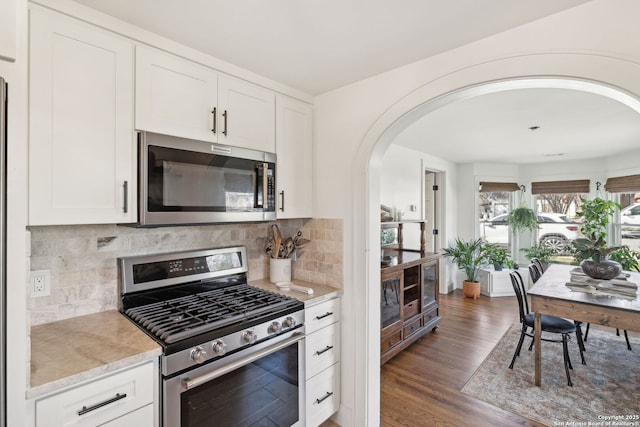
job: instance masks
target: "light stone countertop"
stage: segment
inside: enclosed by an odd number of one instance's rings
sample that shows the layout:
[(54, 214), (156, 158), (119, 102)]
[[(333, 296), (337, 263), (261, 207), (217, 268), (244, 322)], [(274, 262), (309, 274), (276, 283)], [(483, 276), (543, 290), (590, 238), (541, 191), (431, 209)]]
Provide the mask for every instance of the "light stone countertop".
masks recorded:
[(160, 346), (129, 320), (116, 310), (109, 311), (33, 326), (31, 330), (31, 388), (27, 390), (27, 398), (33, 398), (124, 368), (159, 357), (162, 351)]
[[(33, 326), (31, 330), (31, 388), (27, 390), (27, 399), (35, 398), (104, 374), (159, 357), (163, 351), (159, 345), (119, 312), (114, 310)], [(267, 279), (248, 282), (253, 286), (295, 298), (303, 302), (308, 307), (342, 295), (342, 289), (296, 280), (292, 281), (297, 285), (308, 287), (314, 290), (313, 295), (291, 290), (287, 291), (281, 290)]]
[(299, 291), (291, 290), (286, 291), (280, 289), (266, 278), (264, 279), (250, 281), (248, 284), (252, 286), (295, 298), (303, 302), (307, 308), (308, 307), (342, 295), (342, 289), (334, 288), (329, 286), (316, 284), (298, 280), (291, 280), (296, 285), (307, 287), (313, 289), (314, 293), (310, 295)]

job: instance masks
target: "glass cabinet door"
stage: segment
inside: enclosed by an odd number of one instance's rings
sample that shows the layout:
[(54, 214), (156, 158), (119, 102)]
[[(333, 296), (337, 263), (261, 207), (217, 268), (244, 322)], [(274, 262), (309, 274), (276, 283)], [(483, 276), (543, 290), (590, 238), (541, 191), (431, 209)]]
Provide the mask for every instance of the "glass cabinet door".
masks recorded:
[(426, 308), (427, 307), (437, 302), (436, 298), (438, 278), (438, 266), (437, 261), (433, 262), (422, 264), (422, 285), (423, 299), (422, 306)]
[(401, 306), (400, 302), (401, 280), (401, 275), (399, 275), (387, 278), (381, 280), (381, 328), (383, 329), (399, 321), (400, 320)]

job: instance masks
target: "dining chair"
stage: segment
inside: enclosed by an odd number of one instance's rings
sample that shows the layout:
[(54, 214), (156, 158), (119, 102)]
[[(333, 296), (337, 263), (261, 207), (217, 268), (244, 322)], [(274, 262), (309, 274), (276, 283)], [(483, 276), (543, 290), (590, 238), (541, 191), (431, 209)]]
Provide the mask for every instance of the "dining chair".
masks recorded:
[(543, 272), (542, 271), (536, 264), (532, 263), (528, 266), (529, 273), (534, 284), (539, 280)]
[[(623, 331), (627, 346), (628, 351), (632, 351), (632, 348), (629, 339), (628, 335), (627, 330), (623, 330)], [(590, 323), (587, 323), (586, 332), (585, 330), (584, 337), (584, 341), (587, 341), (590, 325)], [(620, 333), (618, 328), (616, 328), (616, 335), (620, 337)]]
[[(532, 259), (533, 262), (528, 267), (530, 275), (534, 284), (539, 280), (542, 275), (544, 271), (541, 263), (536, 257)], [(583, 339), (582, 329), (581, 328), (583, 322), (573, 320), (576, 327), (576, 339), (582, 353), (586, 350), (583, 341), (586, 341), (586, 333)], [(533, 341), (529, 348), (532, 349)], [(587, 323), (587, 334), (589, 325)], [(582, 359), (584, 364), (584, 356)]]
[[(580, 342), (582, 336), (577, 334), (577, 328), (575, 324), (568, 320), (553, 316), (541, 315), (541, 329), (543, 333), (560, 335), (561, 339), (553, 339), (546, 336), (541, 338), (543, 341), (552, 342), (561, 342), (563, 347), (563, 357), (568, 386), (573, 386), (569, 370), (573, 369), (568, 350), (568, 342), (570, 339), (570, 334), (575, 333), (578, 341), (578, 346), (581, 356), (582, 364), (586, 364), (583, 353), (583, 347)], [(522, 277), (518, 271), (514, 271), (510, 273), (510, 277), (514, 291), (517, 297), (521, 327), (520, 337), (509, 368), (512, 370), (516, 359), (519, 356), (525, 336), (533, 338), (535, 317), (534, 313), (529, 313), (529, 305), (527, 299), (526, 291)], [(530, 352), (533, 345), (533, 340), (529, 348)]]
[(539, 258), (535, 257), (530, 259), (531, 263), (533, 263), (537, 267), (540, 272), (540, 274), (543, 274), (545, 270), (543, 265)]

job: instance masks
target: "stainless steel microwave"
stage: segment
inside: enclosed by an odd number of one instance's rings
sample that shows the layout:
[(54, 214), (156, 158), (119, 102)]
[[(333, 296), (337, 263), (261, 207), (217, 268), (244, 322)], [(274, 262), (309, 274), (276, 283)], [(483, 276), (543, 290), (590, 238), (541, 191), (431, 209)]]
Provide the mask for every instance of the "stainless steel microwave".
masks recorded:
[(147, 132), (138, 132), (139, 162), (138, 220), (140, 226), (150, 226), (236, 222), (254, 222), (276, 220), (275, 198), (276, 170), (276, 154)]

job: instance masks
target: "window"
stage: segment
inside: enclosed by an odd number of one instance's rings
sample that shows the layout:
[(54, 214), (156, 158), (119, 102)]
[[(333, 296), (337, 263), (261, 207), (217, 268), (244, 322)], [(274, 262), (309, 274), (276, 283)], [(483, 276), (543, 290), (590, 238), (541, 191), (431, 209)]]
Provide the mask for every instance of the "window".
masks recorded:
[(532, 182), (532, 193), (535, 197), (535, 204), (538, 215), (539, 228), (537, 232), (537, 241), (539, 245), (543, 245), (554, 249), (557, 254), (553, 261), (567, 262), (571, 261), (568, 249), (569, 244), (579, 236), (579, 224), (576, 220), (576, 213), (580, 205), (581, 197), (587, 197), (589, 190), (589, 180), (574, 180), (568, 181)]
[(613, 234), (612, 244), (619, 245), (626, 245), (631, 249), (635, 251), (640, 251), (640, 175), (633, 175), (621, 177), (609, 178), (604, 186), (607, 192), (612, 193), (613, 199), (621, 205), (621, 209), (616, 218), (614, 218), (612, 230)]
[(514, 191), (520, 190), (517, 183), (480, 182), (479, 205), (479, 228), (480, 238), (490, 243), (495, 243), (508, 249), (511, 249), (511, 234), (509, 225), (507, 223), (507, 218), (514, 201)]

